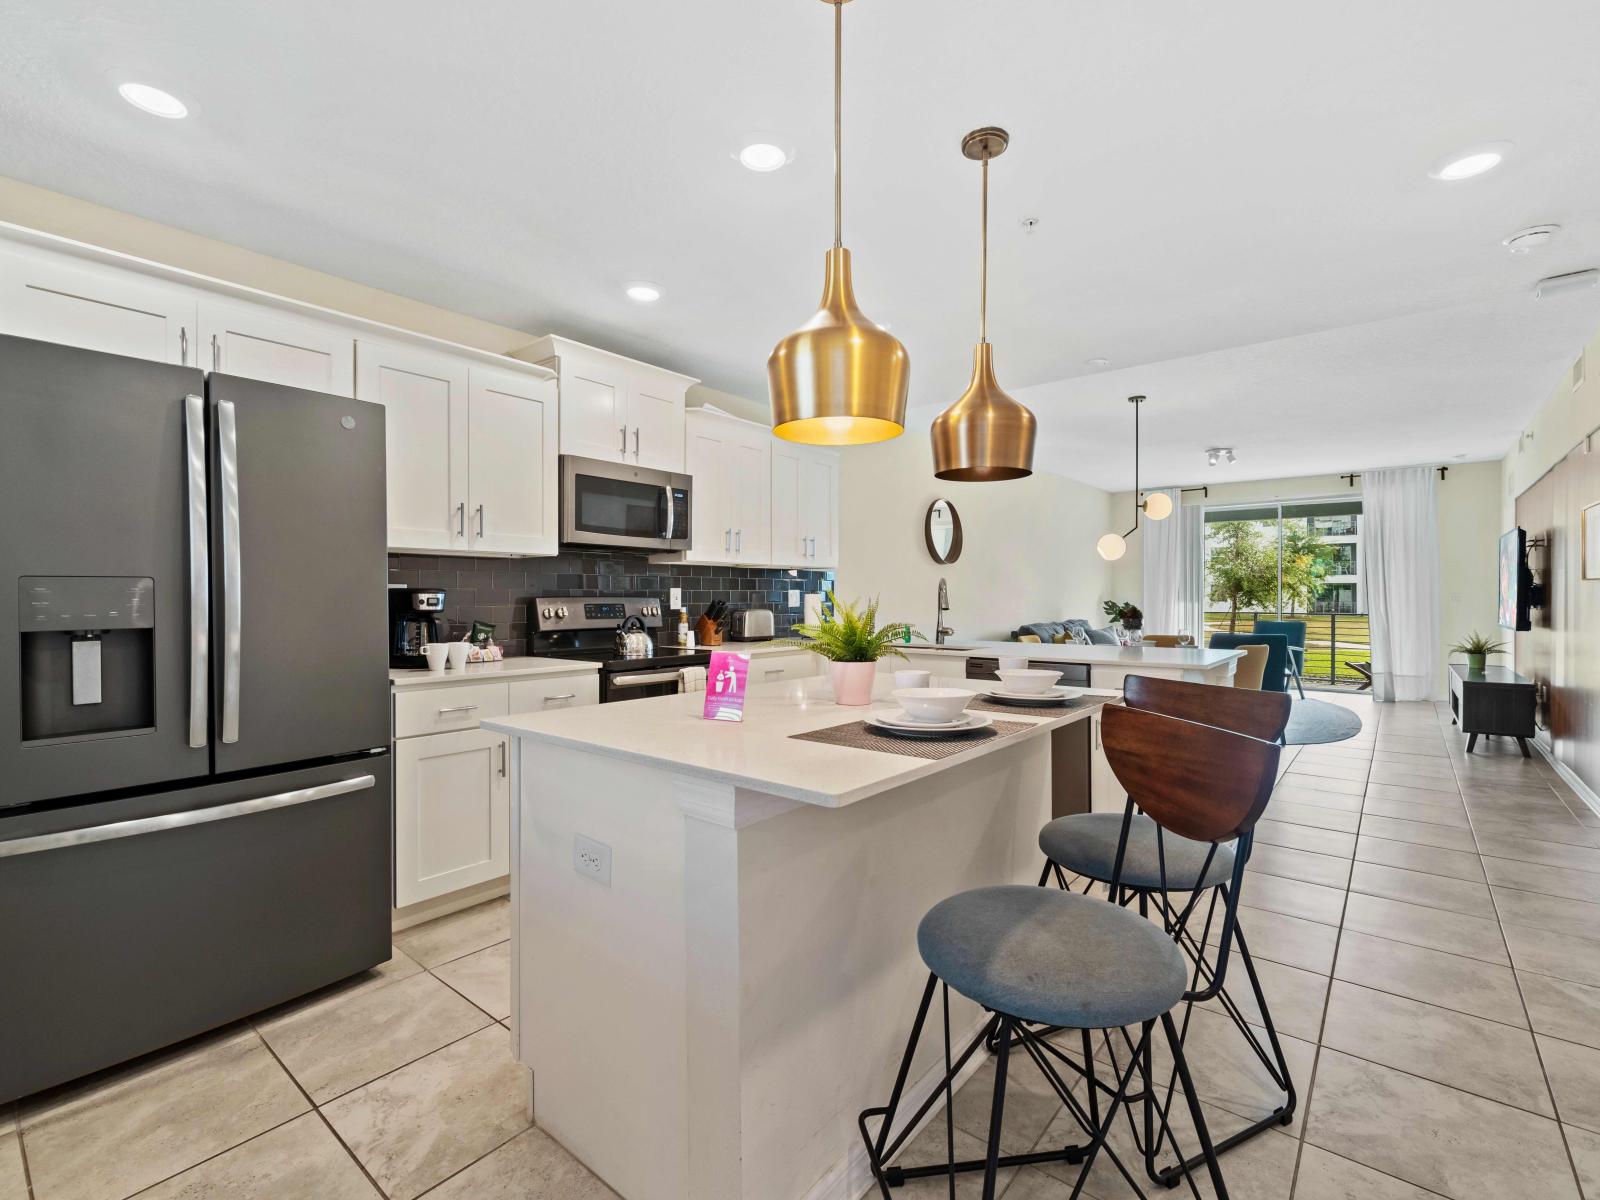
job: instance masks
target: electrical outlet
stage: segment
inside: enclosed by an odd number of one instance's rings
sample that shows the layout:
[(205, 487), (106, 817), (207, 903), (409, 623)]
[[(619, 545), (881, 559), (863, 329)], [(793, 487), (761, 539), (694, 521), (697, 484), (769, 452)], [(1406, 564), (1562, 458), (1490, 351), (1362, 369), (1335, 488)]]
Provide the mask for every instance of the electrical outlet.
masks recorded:
[(801, 601), (801, 593), (797, 590), (787, 590), (787, 603), (786, 607), (792, 610), (800, 607)]
[(582, 835), (576, 835), (574, 844), (573, 863), (576, 872), (608, 887), (611, 883), (612, 850), (609, 846)]
[(682, 608), (682, 589), (675, 587), (669, 589), (669, 602), (668, 606), (670, 609), (677, 610)]

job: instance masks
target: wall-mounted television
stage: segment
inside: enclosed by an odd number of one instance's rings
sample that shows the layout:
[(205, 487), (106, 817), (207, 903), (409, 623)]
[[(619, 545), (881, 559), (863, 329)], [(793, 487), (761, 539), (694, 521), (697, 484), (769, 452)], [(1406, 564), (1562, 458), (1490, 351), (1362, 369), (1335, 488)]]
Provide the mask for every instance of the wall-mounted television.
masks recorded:
[(1527, 541), (1525, 531), (1520, 526), (1504, 534), (1500, 540), (1499, 551), (1499, 625), (1514, 632), (1531, 630), (1531, 611), (1534, 601), (1533, 577), (1527, 562)]

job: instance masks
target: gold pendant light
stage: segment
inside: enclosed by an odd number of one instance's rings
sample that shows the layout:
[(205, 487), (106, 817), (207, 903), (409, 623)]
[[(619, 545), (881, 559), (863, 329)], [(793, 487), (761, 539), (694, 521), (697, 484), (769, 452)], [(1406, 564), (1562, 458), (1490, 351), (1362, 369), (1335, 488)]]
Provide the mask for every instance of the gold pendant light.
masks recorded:
[(962, 140), (963, 155), (982, 162), (982, 259), (980, 297), (980, 340), (976, 348), (972, 379), (963, 395), (935, 419), (931, 430), (936, 478), (948, 480), (984, 482), (1024, 478), (1032, 473), (1037, 421), (1031, 411), (1004, 392), (995, 380), (991, 345), (987, 338), (987, 254), (989, 161), (1006, 151), (1010, 137), (1003, 129), (988, 127), (971, 132)]
[(888, 440), (903, 432), (908, 389), (909, 357), (900, 341), (861, 313), (852, 291), (850, 256), (842, 241), (842, 6), (849, 0), (823, 0), (835, 9), (834, 137), (835, 147), (835, 242), (826, 257), (824, 292), (821, 307), (806, 324), (780, 341), (769, 358), (768, 371), (774, 435), (789, 441), (823, 445), (855, 445)]

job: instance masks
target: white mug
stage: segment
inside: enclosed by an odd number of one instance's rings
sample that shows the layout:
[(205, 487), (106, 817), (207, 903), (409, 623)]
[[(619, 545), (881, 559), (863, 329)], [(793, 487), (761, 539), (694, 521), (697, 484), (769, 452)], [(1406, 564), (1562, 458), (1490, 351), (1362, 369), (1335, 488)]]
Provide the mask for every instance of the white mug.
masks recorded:
[(931, 672), (927, 670), (911, 669), (896, 670), (893, 675), (895, 688), (926, 688), (930, 686)]
[(1000, 657), (998, 663), (998, 670), (1023, 670), (1028, 669), (1028, 659), (1021, 657)]
[(470, 644), (464, 641), (457, 641), (448, 644), (448, 660), (450, 668), (459, 670), (464, 669), (467, 665), (471, 648)]
[(444, 672), (448, 660), (449, 646), (446, 642), (426, 643), (422, 648), (428, 664), (428, 669), (432, 672)]

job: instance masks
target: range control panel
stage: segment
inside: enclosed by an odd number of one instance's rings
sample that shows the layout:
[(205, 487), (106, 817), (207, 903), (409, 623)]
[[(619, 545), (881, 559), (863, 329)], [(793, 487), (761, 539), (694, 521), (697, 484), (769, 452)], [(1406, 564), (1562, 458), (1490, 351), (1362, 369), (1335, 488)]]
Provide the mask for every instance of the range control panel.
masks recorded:
[(663, 623), (663, 607), (658, 597), (536, 597), (530, 606), (539, 632), (568, 631), (595, 629), (614, 629), (628, 616), (639, 616), (647, 628), (660, 628)]

